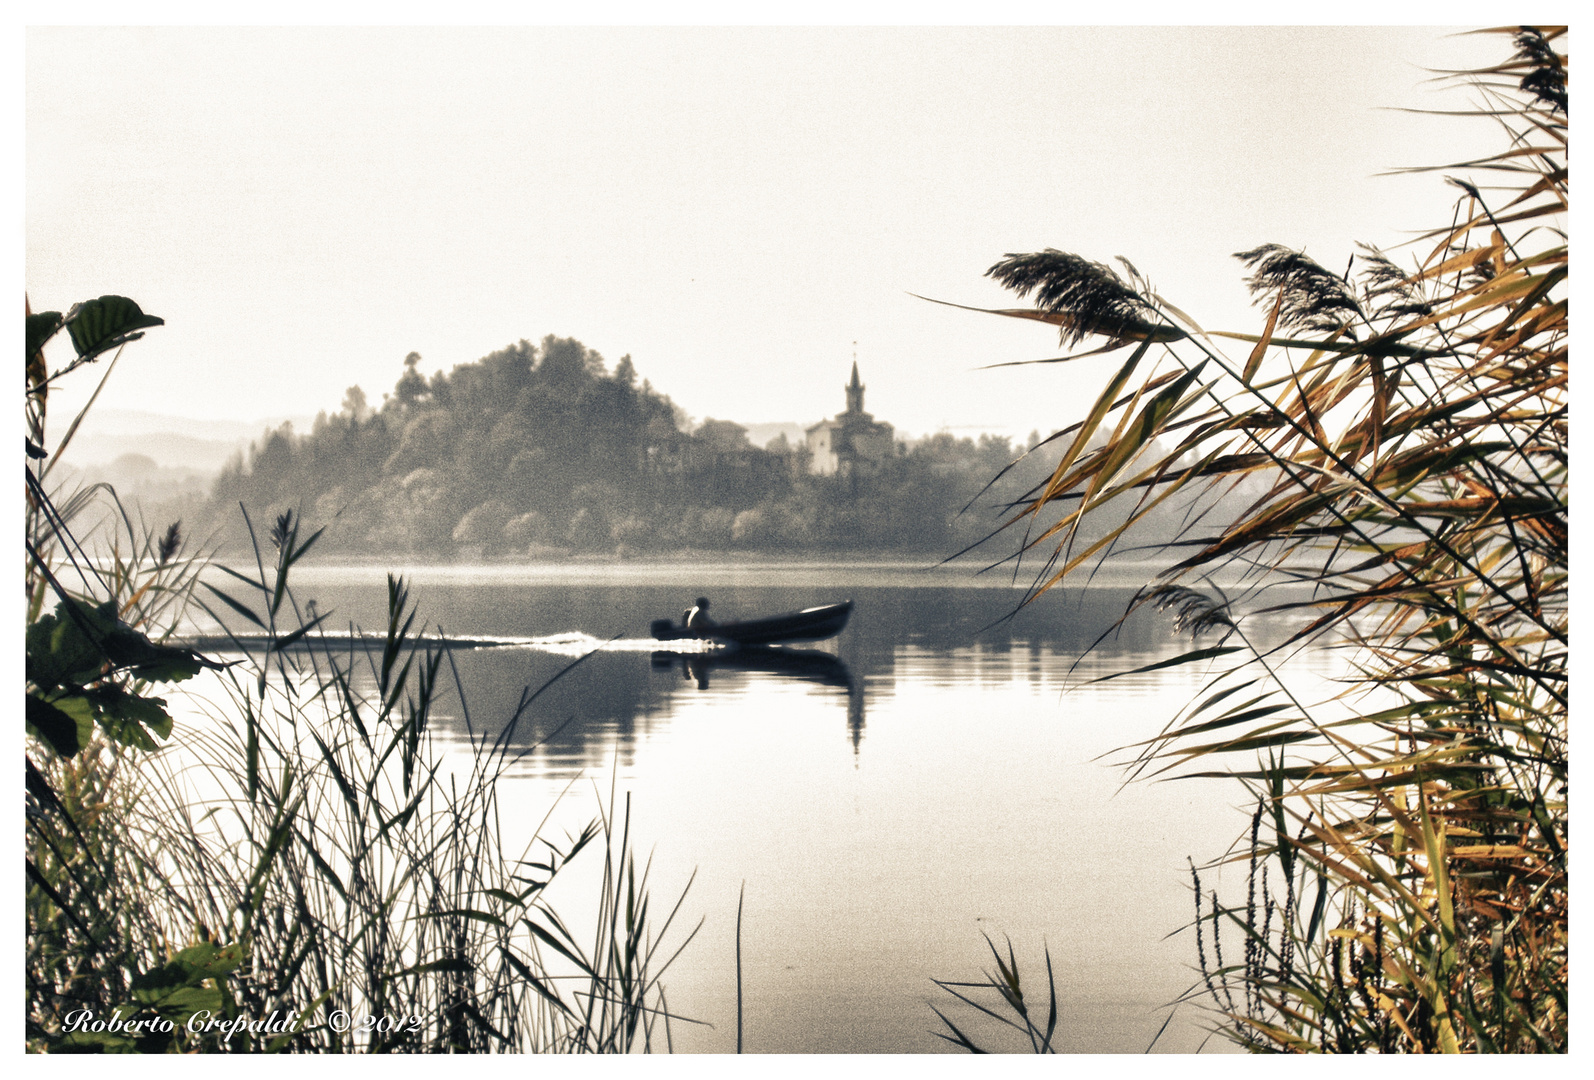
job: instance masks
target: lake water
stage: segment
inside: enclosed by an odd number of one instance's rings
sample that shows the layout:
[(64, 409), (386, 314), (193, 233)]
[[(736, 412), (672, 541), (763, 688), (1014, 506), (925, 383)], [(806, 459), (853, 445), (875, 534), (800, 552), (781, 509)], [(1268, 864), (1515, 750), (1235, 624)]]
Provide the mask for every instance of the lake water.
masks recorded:
[[(518, 828), (574, 831), (594, 814), (598, 793), (628, 795), (638, 850), (651, 854), (655, 909), (667, 909), (694, 876), (679, 922), (703, 927), (665, 979), (671, 1012), (704, 1022), (673, 1026), (676, 1051), (730, 1052), (736, 1043), (735, 923), (739, 891), (746, 889), (742, 935), (745, 1042), (749, 1052), (942, 1052), (933, 1005), (1007, 1048), (1017, 1049), (930, 980), (973, 980), (992, 965), (983, 934), (1012, 942), (1033, 1000), (1045, 1005), (1044, 947), (1050, 950), (1061, 1003), (1058, 1048), (1072, 1052), (1143, 1052), (1175, 1001), (1195, 980), (1193, 941), (1177, 931), (1192, 915), (1188, 865), (1221, 855), (1248, 823), (1240, 788), (1228, 781), (1125, 782), (1114, 751), (1154, 735), (1200, 688), (1196, 674), (1159, 672), (1089, 685), (1091, 679), (1179, 652), (1166, 617), (1143, 612), (1087, 654), (1147, 575), (1130, 570), (1111, 585), (1049, 594), (1014, 616), (1018, 594), (1002, 580), (892, 566), (417, 567), (407, 572), (424, 621), (453, 635), (513, 636), (531, 644), (454, 653), (465, 700), (449, 694), (435, 723), (444, 736), (496, 735), (519, 701), (588, 651), (604, 644), (531, 703), (514, 738), (518, 746), (534, 746), (499, 790)], [(702, 593), (723, 621), (852, 598), (856, 612), (841, 638), (808, 648), (782, 668), (740, 666), (719, 657), (653, 653), (648, 621), (678, 613)], [(380, 627), (387, 597), (381, 569), (310, 567), (296, 571), (298, 596), (336, 613), (332, 623)], [(1180, 1006), (1155, 1049), (1191, 1052), (1206, 1038), (1198, 1009)], [(1300, 677), (1315, 676), (1311, 658), (1294, 662)]]

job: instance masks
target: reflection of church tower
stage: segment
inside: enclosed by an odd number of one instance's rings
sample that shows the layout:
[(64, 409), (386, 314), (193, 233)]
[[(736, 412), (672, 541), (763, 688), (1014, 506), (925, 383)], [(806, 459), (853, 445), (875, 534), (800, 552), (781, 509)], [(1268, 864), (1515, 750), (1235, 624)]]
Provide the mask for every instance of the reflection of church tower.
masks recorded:
[(865, 691), (863, 678), (849, 673), (848, 698), (848, 728), (852, 747), (854, 751), (855, 769), (857, 766), (860, 748), (865, 726)]

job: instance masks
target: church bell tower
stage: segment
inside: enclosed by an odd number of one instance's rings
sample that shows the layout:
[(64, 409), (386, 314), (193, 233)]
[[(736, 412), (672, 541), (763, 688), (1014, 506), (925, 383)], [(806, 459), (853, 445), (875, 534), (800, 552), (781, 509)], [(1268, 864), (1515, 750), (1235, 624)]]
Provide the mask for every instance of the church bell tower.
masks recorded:
[(845, 388), (848, 413), (856, 415), (863, 413), (863, 399), (865, 387), (860, 382), (856, 360), (854, 360), (851, 373), (851, 379)]

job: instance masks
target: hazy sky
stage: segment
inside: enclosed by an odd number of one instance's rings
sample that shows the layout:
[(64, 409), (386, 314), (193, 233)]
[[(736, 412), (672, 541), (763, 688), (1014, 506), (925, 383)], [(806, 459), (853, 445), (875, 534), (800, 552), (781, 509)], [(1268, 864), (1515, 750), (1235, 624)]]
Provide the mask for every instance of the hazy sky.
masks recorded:
[[(896, 28), (860, 29), (521, 28), (513, 29), (31, 29), (26, 36), (26, 286), (36, 311), (115, 291), (168, 321), (128, 350), (101, 401), (114, 407), (243, 420), (335, 409), (352, 383), (379, 402), (413, 349), (429, 375), (527, 337), (574, 336), (615, 363), (622, 355), (694, 417), (810, 423), (838, 411), (855, 346), (871, 411), (904, 431), (1052, 429), (1074, 419), (1103, 374), (1101, 361), (982, 372), (979, 365), (1058, 355), (1050, 329), (928, 304), (909, 292), (979, 306), (1011, 303), (982, 273), (1003, 254), (1053, 246), (1105, 261), (1122, 254), (1208, 329), (1257, 329), (1232, 252), (1270, 241), (1298, 247), (1338, 270), (1360, 240), (1388, 246), (1447, 219), (1454, 191), (1437, 175), (1377, 177), (1385, 168), (1454, 162), (1496, 146), (1487, 124), (1385, 108), (1465, 108), (1466, 94), (1436, 91), (1423, 68), (1478, 66), (1504, 57), (1509, 42), (1426, 28)], [(95, 376), (77, 377), (79, 401)]]

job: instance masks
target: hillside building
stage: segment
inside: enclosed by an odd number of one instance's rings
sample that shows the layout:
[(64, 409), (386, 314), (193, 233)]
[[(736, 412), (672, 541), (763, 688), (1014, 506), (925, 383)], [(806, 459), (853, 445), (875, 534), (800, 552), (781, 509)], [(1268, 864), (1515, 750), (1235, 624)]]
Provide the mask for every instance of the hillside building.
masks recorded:
[(888, 458), (894, 453), (894, 429), (890, 424), (877, 421), (863, 407), (865, 386), (860, 382), (857, 363), (853, 361), (850, 381), (845, 387), (847, 409), (833, 419), (824, 420), (806, 429), (806, 444), (810, 454), (810, 472), (819, 475), (851, 474), (861, 467)]

